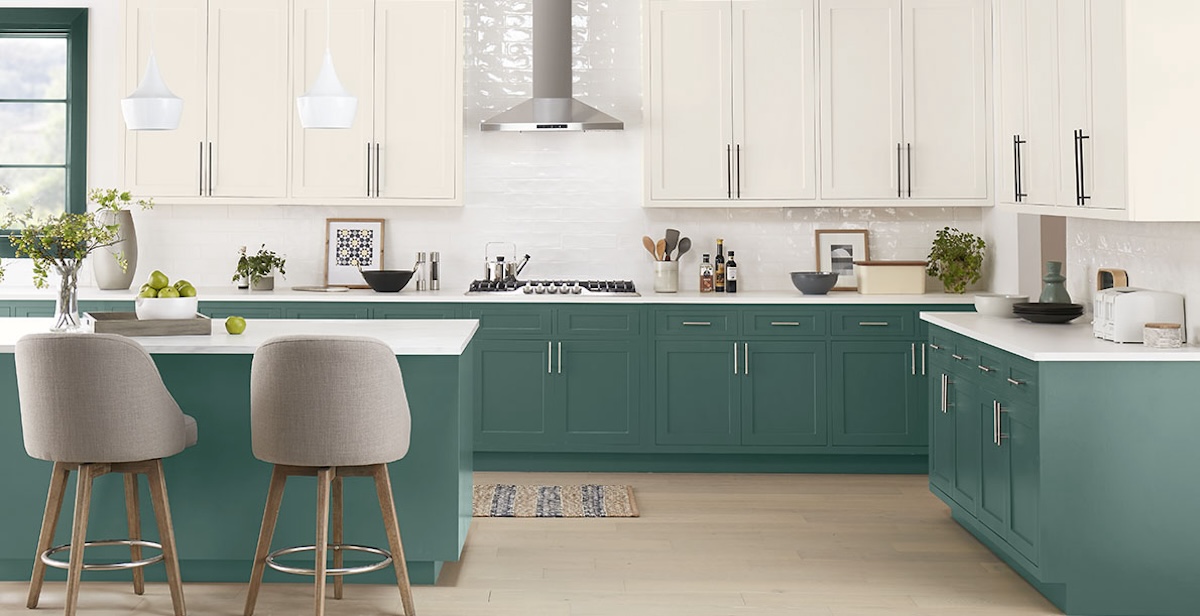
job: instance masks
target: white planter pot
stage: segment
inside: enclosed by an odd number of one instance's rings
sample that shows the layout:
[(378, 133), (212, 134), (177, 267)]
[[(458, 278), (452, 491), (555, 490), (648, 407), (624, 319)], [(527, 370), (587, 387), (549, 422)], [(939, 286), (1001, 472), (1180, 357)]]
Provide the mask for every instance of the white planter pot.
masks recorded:
[[(96, 215), (97, 222), (106, 225), (117, 224), (119, 242), (112, 246), (100, 249), (93, 254), (92, 263), (95, 279), (99, 288), (105, 290), (122, 290), (130, 288), (136, 271), (138, 255), (136, 231), (130, 210), (100, 210)], [(123, 271), (116, 257), (123, 254), (128, 266)]]

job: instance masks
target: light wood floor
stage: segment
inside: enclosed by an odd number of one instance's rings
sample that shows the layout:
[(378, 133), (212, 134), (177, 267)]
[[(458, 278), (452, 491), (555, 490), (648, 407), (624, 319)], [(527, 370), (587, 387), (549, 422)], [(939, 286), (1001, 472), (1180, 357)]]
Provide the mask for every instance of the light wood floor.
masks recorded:
[[(437, 586), (415, 587), (416, 610), (422, 616), (985, 616), (1029, 616), (1061, 613), (948, 517), (948, 509), (928, 492), (926, 476), (804, 475), (729, 475), (530, 473), (476, 473), (480, 483), (632, 483), (642, 517), (630, 519), (475, 519), (461, 562), (446, 565)], [(85, 578), (80, 597), (80, 616), (172, 613), (166, 584), (148, 584), (144, 597), (132, 595), (129, 584), (88, 583)], [(239, 584), (185, 584), (186, 599), (191, 616), (240, 615), (246, 587)], [(328, 602), (327, 615), (401, 614), (396, 587), (346, 585), (346, 599)], [(265, 585), (256, 615), (311, 614), (311, 587), (298, 584)], [(0, 582), (0, 616), (62, 613), (63, 584), (48, 583), (38, 612), (23, 608), (27, 583)]]

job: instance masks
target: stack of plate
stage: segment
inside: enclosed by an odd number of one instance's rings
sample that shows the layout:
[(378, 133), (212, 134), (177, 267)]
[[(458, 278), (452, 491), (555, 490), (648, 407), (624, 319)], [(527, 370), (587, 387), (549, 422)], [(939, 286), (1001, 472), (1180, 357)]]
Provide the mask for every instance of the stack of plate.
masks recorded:
[(1068, 303), (1015, 303), (1013, 307), (1013, 314), (1025, 320), (1036, 323), (1049, 323), (1058, 324), (1067, 323), (1081, 316), (1084, 312), (1084, 306), (1080, 304)]

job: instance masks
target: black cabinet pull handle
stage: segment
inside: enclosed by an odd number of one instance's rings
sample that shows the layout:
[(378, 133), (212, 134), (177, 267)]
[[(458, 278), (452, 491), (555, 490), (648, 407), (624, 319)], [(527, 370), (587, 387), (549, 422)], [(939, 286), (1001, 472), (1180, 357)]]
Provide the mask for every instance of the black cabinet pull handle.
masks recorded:
[(733, 184), (732, 169), (732, 146), (727, 143), (727, 198), (732, 199)]
[(897, 143), (897, 158), (896, 156), (897, 164), (897, 198), (903, 198), (903, 193), (902, 191), (903, 187), (901, 176), (902, 172), (902, 163), (901, 159), (902, 155), (902, 144)]
[(372, 196), (371, 169), (372, 145), (369, 141), (366, 145), (366, 196), (368, 197)]
[(741, 187), (741, 177), (740, 173), (741, 165), (740, 148), (740, 144), (736, 144), (736, 175), (737, 197), (739, 200), (741, 197), (740, 191)]
[(911, 154), (912, 152), (911, 143), (906, 144), (907, 156), (907, 197), (912, 199), (912, 159)]
[(1079, 205), (1085, 206), (1087, 201), (1092, 198), (1086, 192), (1085, 165), (1085, 155), (1084, 140), (1090, 139), (1090, 136), (1086, 135), (1081, 128), (1079, 131), (1079, 143), (1078, 147), (1079, 155), (1079, 193), (1080, 197)]
[(204, 196), (204, 142), (200, 140), (199, 145), (199, 188), (199, 195)]
[(1014, 149), (1014, 176), (1015, 202), (1020, 203), (1029, 195), (1023, 192), (1022, 179), (1022, 172), (1023, 166), (1021, 156), (1021, 145), (1028, 142), (1021, 139), (1019, 135), (1014, 135), (1013, 147)]

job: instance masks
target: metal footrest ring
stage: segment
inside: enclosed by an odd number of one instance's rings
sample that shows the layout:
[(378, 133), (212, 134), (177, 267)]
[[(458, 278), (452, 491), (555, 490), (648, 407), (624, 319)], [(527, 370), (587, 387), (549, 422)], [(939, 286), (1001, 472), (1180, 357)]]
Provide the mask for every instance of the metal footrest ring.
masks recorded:
[[(342, 551), (356, 551), (374, 554), (384, 557), (381, 561), (367, 565), (355, 567), (326, 568), (326, 576), (343, 576), (370, 572), (382, 569), (390, 565), (394, 561), (390, 552), (376, 547), (346, 544), (336, 545), (331, 544), (327, 547), (331, 552)], [(305, 545), (279, 549), (268, 554), (266, 558), (266, 564), (276, 570), (286, 573), (302, 575), (316, 575), (316, 569), (293, 567), (275, 562), (277, 557), (308, 551), (315, 551), (315, 545)]]
[[(164, 557), (161, 553), (152, 557), (130, 562), (83, 564), (82, 569), (86, 571), (96, 571), (125, 570), (142, 567), (162, 561)], [(96, 546), (137, 546), (162, 550), (161, 544), (144, 540), (122, 539), (110, 539), (106, 540), (88, 541), (83, 544), (84, 548)], [(48, 549), (40, 555), (40, 559), (45, 565), (61, 569), (69, 569), (69, 563), (52, 558), (53, 554), (70, 550), (71, 544), (65, 544)]]

